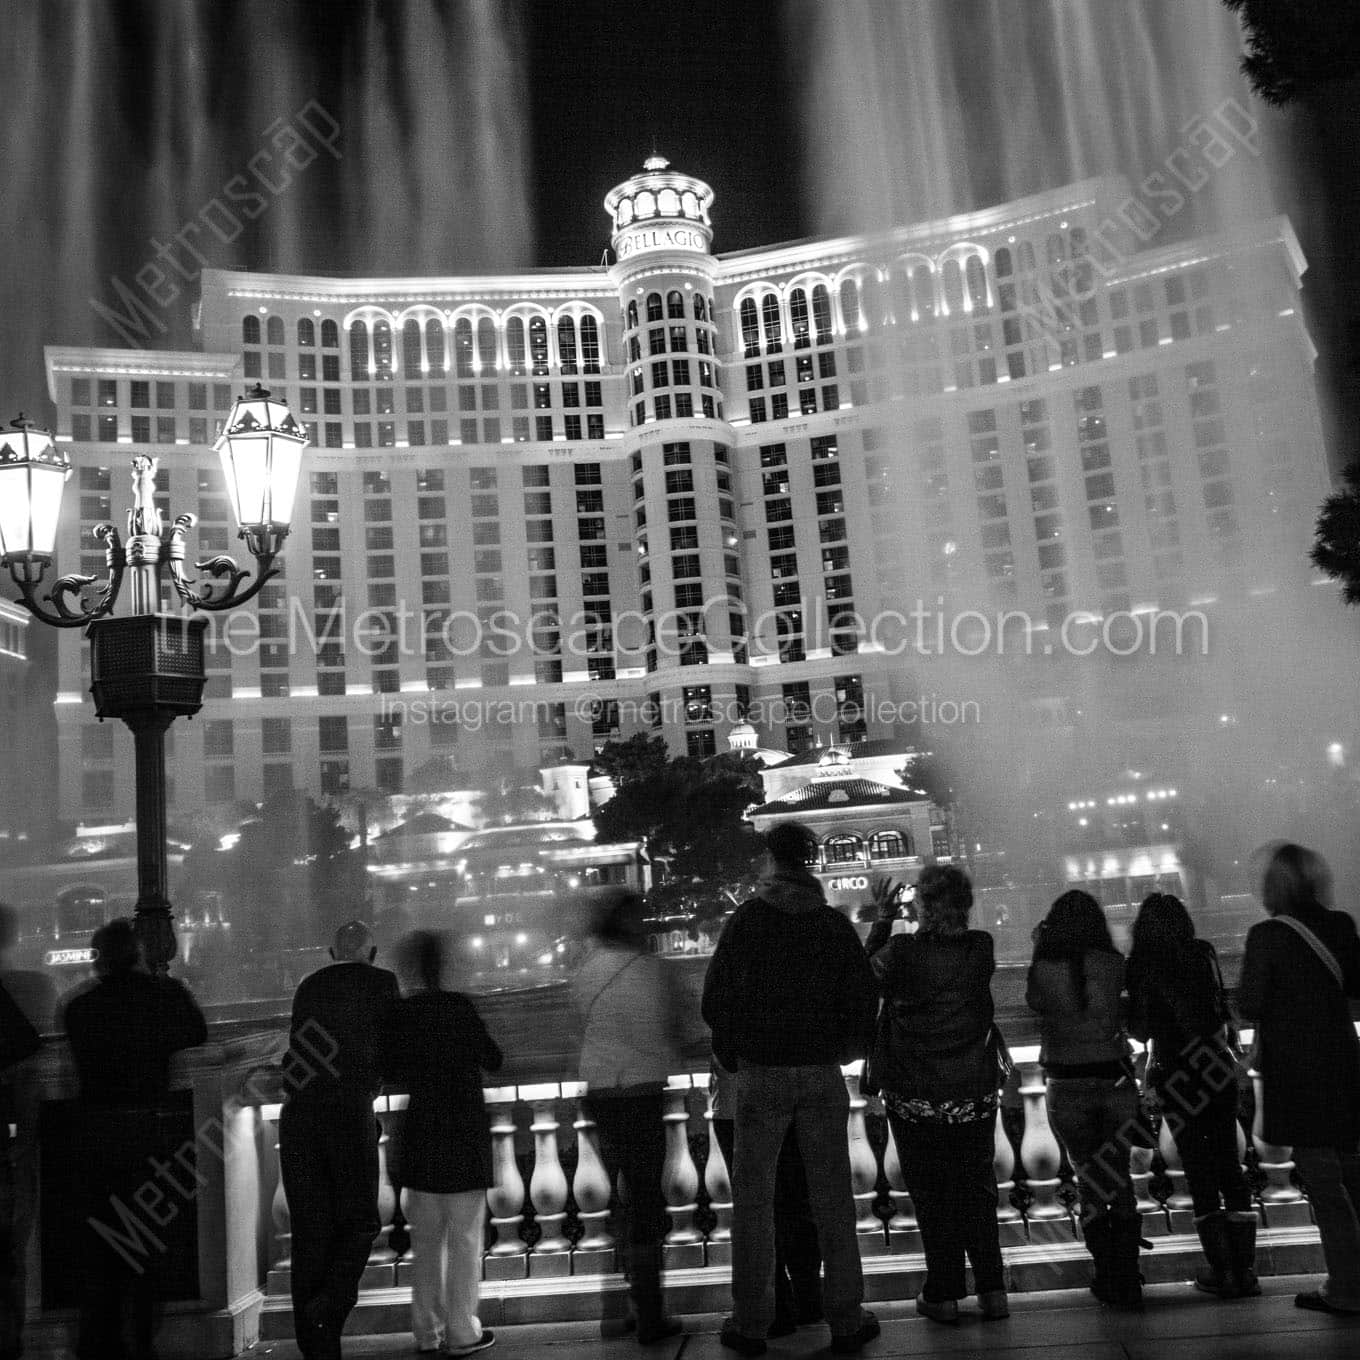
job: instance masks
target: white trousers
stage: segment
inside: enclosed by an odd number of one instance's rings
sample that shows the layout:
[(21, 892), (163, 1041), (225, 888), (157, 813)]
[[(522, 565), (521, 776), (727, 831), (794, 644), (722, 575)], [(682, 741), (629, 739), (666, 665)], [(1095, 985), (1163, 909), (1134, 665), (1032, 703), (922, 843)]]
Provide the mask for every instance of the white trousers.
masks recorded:
[(484, 1239), (485, 1190), (443, 1194), (406, 1189), (407, 1215), (412, 1234), (412, 1329), (418, 1349), (432, 1349), (442, 1345), (453, 1349), (474, 1344), (483, 1335), (478, 1310)]

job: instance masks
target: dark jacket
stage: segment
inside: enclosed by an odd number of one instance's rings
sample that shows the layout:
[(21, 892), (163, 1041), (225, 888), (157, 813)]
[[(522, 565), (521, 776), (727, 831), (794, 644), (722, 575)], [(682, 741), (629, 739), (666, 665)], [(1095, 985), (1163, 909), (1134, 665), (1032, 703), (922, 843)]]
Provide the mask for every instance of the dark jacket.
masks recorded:
[(1262, 1136), (1266, 1142), (1290, 1146), (1354, 1148), (1360, 1135), (1360, 1048), (1346, 997), (1360, 997), (1360, 942), (1353, 919), (1341, 911), (1322, 911), (1299, 918), (1329, 948), (1343, 969), (1344, 987), (1339, 987), (1314, 950), (1288, 926), (1273, 918), (1261, 922), (1249, 930), (1237, 999), (1240, 1014), (1257, 1027), (1255, 1063), (1263, 1081)]
[(879, 947), (892, 922), (879, 922), (865, 944), (873, 951), (870, 963), (882, 991), (884, 1007), (870, 1064), (876, 1082), (883, 1090), (904, 1097), (933, 1101), (974, 1100), (994, 1094), (999, 1086), (997, 1053), (990, 1039), (994, 1011), (990, 985), (995, 966), (992, 936), (976, 929), (950, 936), (933, 931), (893, 936)]
[(1038, 1016), (1042, 1043), (1040, 1061), (1047, 1067), (1051, 1065), (1083, 1067), (1128, 1060), (1122, 997), (1126, 961), (1121, 954), (1093, 950), (1084, 954), (1085, 996), (1077, 995), (1071, 964), (1064, 958), (1038, 958), (1032, 963), (1027, 984), (1026, 1003)]
[(1198, 1108), (1204, 1096), (1219, 1097), (1224, 1105), (1237, 1105), (1236, 1060), (1227, 1048), (1227, 1027), (1232, 1019), (1221, 985), (1215, 950), (1208, 940), (1196, 939), (1172, 960), (1156, 962), (1140, 957), (1131, 958), (1125, 975), (1129, 999), (1129, 1034), (1152, 1045), (1147, 1077), (1157, 1091), (1178, 1093)]
[(387, 1036), (399, 995), (395, 975), (366, 963), (346, 962), (329, 965), (307, 976), (298, 987), (293, 1004), (288, 1058), (285, 1063), (286, 1101), (296, 1112), (340, 1106), (369, 1108), (381, 1089)]
[(409, 1101), (393, 1143), (392, 1176), (395, 1185), (435, 1193), (453, 1193), (485, 1188), (492, 1184), (490, 1137), (483, 1092), (482, 1071), (497, 1071), (503, 1062), (501, 1050), (488, 1033), (472, 1002), (462, 994), (442, 990), (411, 995), (397, 1003), (390, 1033), (390, 1053), (386, 1064), (389, 1082), (408, 1091)]
[(713, 1050), (722, 1065), (736, 1071), (742, 1061), (771, 1066), (842, 1064), (864, 1056), (871, 1040), (878, 1001), (877, 985), (853, 925), (843, 914), (827, 905), (818, 882), (810, 875), (780, 875), (761, 881), (758, 896), (741, 905), (725, 926), (705, 979), (701, 1014), (713, 1033)]
[(103, 1107), (151, 1108), (159, 1105), (170, 1089), (170, 1059), (176, 1052), (203, 1044), (208, 1036), (204, 1016), (186, 988), (174, 979), (137, 971), (104, 978), (65, 1001), (64, 1022), (79, 1080), (81, 1101)]

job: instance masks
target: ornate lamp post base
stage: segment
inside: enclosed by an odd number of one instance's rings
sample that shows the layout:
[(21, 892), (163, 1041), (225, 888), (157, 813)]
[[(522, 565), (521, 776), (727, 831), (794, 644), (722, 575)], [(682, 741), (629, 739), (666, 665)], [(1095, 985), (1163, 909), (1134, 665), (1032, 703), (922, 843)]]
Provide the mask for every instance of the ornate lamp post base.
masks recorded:
[(120, 718), (133, 733), (135, 754), (138, 895), (134, 921), (152, 971), (164, 973), (177, 952), (168, 891), (168, 860), (166, 846), (167, 796), (165, 766), (165, 733), (176, 716), (191, 716), (200, 710), (204, 683), (204, 618), (163, 614), (142, 614), (101, 619), (89, 625), (92, 665), (92, 689), (98, 718)]

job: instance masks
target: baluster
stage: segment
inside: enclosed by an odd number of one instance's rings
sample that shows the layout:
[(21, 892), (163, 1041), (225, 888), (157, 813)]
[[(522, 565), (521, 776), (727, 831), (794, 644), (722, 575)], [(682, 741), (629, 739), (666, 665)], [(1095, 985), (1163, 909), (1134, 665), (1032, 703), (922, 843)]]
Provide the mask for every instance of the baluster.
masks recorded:
[(1042, 1067), (1035, 1062), (1021, 1065), (1022, 1077), (1020, 1089), (1024, 1110), (1024, 1127), (1020, 1149), (1022, 1168), (1025, 1173), (1025, 1185), (1033, 1197), (1026, 1214), (1028, 1238), (1032, 1242), (1069, 1242), (1074, 1236), (1072, 1220), (1067, 1210), (1057, 1198), (1062, 1184), (1060, 1174), (1062, 1155), (1059, 1143), (1051, 1128), (1046, 1103), (1046, 1087)]
[(516, 1124), (514, 1110), (516, 1087), (489, 1089), (484, 1093), (490, 1113), (493, 1165), (493, 1184), (487, 1193), (490, 1222), (497, 1236), (484, 1261), (484, 1278), (488, 1280), (522, 1279), (528, 1275), (527, 1246), (520, 1236), (525, 1198), (525, 1186), (516, 1161)]
[(528, 1264), (530, 1277), (556, 1277), (571, 1274), (570, 1243), (563, 1231), (566, 1215), (568, 1184), (561, 1162), (558, 1141), (559, 1124), (556, 1104), (560, 1089), (556, 1083), (520, 1087), (520, 1097), (531, 1104), (533, 1119), (530, 1127), (534, 1137), (534, 1159), (529, 1188), (530, 1199), (541, 1235), (531, 1251)]
[(388, 1170), (390, 1147), (390, 1137), (387, 1126), (388, 1117), (385, 1110), (383, 1118), (379, 1123), (381, 1131), (378, 1142), (378, 1214), (380, 1227), (370, 1250), (369, 1260), (360, 1281), (360, 1288), (381, 1288), (394, 1286), (396, 1281), (395, 1268), (396, 1254), (389, 1244), (389, 1237), (396, 1206), (396, 1195)]
[(887, 1240), (883, 1223), (873, 1212), (878, 1178), (878, 1161), (868, 1138), (865, 1116), (867, 1101), (860, 1091), (862, 1061), (856, 1061), (842, 1069), (850, 1100), (847, 1128), (852, 1187), (856, 1212), (856, 1229), (861, 1256), (875, 1256), (887, 1253)]
[(694, 1223), (697, 1207), (699, 1177), (688, 1143), (688, 1099), (691, 1082), (689, 1075), (671, 1076), (663, 1095), (664, 1106), (665, 1152), (662, 1170), (662, 1188), (671, 1226), (664, 1239), (664, 1261), (668, 1268), (703, 1265), (703, 1236)]
[(572, 1255), (572, 1274), (605, 1274), (615, 1269), (614, 1239), (608, 1229), (611, 1188), (600, 1151), (595, 1122), (589, 1118), (585, 1106), (586, 1087), (583, 1082), (562, 1083), (562, 1096), (576, 1101), (577, 1118), (572, 1125), (576, 1134), (577, 1162), (572, 1188), (582, 1232)]
[(1253, 1069), (1249, 1072), (1255, 1095), (1255, 1111), (1252, 1130), (1252, 1138), (1266, 1182), (1259, 1196), (1262, 1219), (1268, 1227), (1308, 1226), (1312, 1222), (1311, 1207), (1291, 1180), (1293, 1168), (1292, 1148), (1267, 1143), (1262, 1136), (1263, 1120), (1263, 1083), (1260, 1073)]
[(290, 1292), (291, 1254), (291, 1216), (281, 1171), (279, 1121), (279, 1106), (273, 1108), (273, 1118), (267, 1120), (272, 1144), (276, 1182), (270, 1209), (277, 1254), (268, 1271), (266, 1289), (267, 1294), (287, 1296)]
[(1194, 1231), (1193, 1199), (1188, 1192), (1185, 1172), (1171, 1126), (1173, 1119), (1163, 1117), (1158, 1139), (1159, 1147), (1172, 1188), (1165, 1201), (1165, 1207), (1169, 1228), (1172, 1233), (1190, 1233)]
[(999, 1107), (996, 1113), (994, 1136), (994, 1174), (997, 1184), (997, 1212), (999, 1236), (1002, 1245), (1022, 1245), (1027, 1241), (1023, 1216), (1011, 1201), (1016, 1163), (1015, 1153), (1004, 1125), (1002, 1111)]
[(883, 1168), (894, 1210), (887, 1224), (889, 1250), (893, 1253), (919, 1252), (922, 1248), (920, 1229), (910, 1193), (907, 1188), (891, 1123), (887, 1120), (887, 1139), (884, 1152)]
[(714, 1106), (716, 1091), (710, 1090), (707, 1095), (705, 1117), (708, 1130), (708, 1151), (705, 1165), (704, 1182), (717, 1223), (709, 1235), (705, 1256), (708, 1265), (731, 1265), (731, 1251), (732, 1195), (730, 1173), (715, 1133)]
[(1154, 1149), (1134, 1146), (1130, 1150), (1131, 1181), (1137, 1208), (1142, 1220), (1142, 1232), (1145, 1237), (1166, 1235), (1169, 1229), (1166, 1211), (1152, 1195), (1150, 1185), (1154, 1155)]
[(409, 1223), (410, 1192), (404, 1185), (398, 1192), (396, 1209), (393, 1220), (393, 1227), (389, 1240), (398, 1257), (395, 1263), (395, 1282), (398, 1287), (410, 1287), (412, 1276), (413, 1237)]

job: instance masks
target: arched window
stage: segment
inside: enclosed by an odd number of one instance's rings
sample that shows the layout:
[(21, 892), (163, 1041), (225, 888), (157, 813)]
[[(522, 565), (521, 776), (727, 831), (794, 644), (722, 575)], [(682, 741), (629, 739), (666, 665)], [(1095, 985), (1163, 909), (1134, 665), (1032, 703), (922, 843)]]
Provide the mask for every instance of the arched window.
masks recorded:
[(882, 293), (876, 276), (870, 275), (863, 280), (861, 286), (861, 311), (863, 319), (863, 327), (876, 328), (882, 324), (883, 310)]
[(935, 279), (931, 270), (925, 263), (917, 266), (912, 275), (912, 295), (917, 313), (923, 319), (933, 319), (936, 313), (935, 298)]
[(636, 299), (631, 299), (628, 305), (627, 312), (627, 325), (629, 329), (635, 329), (638, 325), (639, 317)]
[(871, 861), (901, 858), (906, 858), (910, 854), (907, 840), (900, 832), (893, 830), (875, 832), (869, 839), (869, 857)]
[(1034, 247), (1032, 241), (1026, 240), (1020, 243), (1018, 250), (1018, 258), (1019, 268), (1022, 273), (1034, 273), (1036, 266)]
[(297, 328), (297, 342), (300, 347), (315, 347), (315, 329), (313, 321), (309, 318), (303, 318), (298, 321)]
[(696, 292), (693, 298), (693, 315), (696, 320), (707, 320), (705, 301), (701, 294)]
[(942, 284), (945, 313), (953, 316), (962, 310), (964, 298), (962, 273), (957, 259), (950, 259), (944, 262), (942, 270)]
[(339, 349), (339, 337), (338, 324), (333, 320), (327, 319), (322, 321), (321, 330), (322, 348)]
[(664, 188), (658, 193), (658, 205), (660, 214), (664, 216), (678, 216), (680, 212), (680, 196), (674, 189)]
[(685, 319), (685, 309), (683, 295), (679, 290), (670, 290), (667, 295), (667, 313), (669, 319)]
[(454, 335), (455, 369), (458, 378), (468, 378), (475, 377), (472, 323), (467, 317), (461, 317), (455, 322)]
[(1009, 277), (1012, 273), (1012, 255), (1009, 247), (999, 247), (995, 253), (994, 258), (995, 271), (998, 278)]
[(581, 318), (580, 325), (580, 337), (583, 369), (586, 374), (599, 374), (601, 361), (598, 324), (595, 317), (588, 315)]
[(280, 316), (270, 316), (267, 320), (266, 330), (267, 342), (270, 346), (282, 346), (286, 343), (284, 322)]
[(392, 377), (392, 334), (390, 324), (385, 320), (380, 320), (375, 323), (373, 334), (373, 353), (376, 376), (381, 379), (388, 379)]
[(859, 331), (861, 321), (859, 301), (859, 291), (857, 283), (853, 278), (846, 278), (840, 285), (839, 295), (842, 323), (847, 336), (853, 335)]
[(807, 293), (802, 287), (792, 290), (789, 300), (791, 328), (795, 348), (807, 348), (810, 344), (810, 331)]
[(558, 355), (561, 372), (565, 375), (575, 375), (578, 370), (575, 326), (571, 317), (561, 317), (557, 326)]
[(1063, 263), (1066, 258), (1066, 244), (1061, 233), (1056, 232), (1048, 235), (1046, 243), (1047, 264), (1053, 266)]
[(984, 267), (980, 257), (973, 255), (968, 258), (965, 268), (965, 277), (968, 296), (975, 311), (984, 311), (988, 308), (987, 282)]
[(424, 366), (421, 329), (419, 322), (413, 318), (408, 318), (403, 325), (403, 366), (407, 377), (414, 377), (422, 372)]
[(812, 311), (817, 345), (832, 343), (833, 335), (831, 309), (828, 289), (825, 285), (819, 284), (814, 287), (812, 294)]
[(782, 327), (777, 296), (768, 293), (762, 301), (761, 312), (767, 352), (776, 354), (782, 350)]
[(370, 380), (369, 347), (368, 327), (361, 319), (351, 323), (350, 334), (351, 364), (351, 380), (357, 382), (366, 382)]
[(650, 190), (645, 190), (638, 194), (635, 200), (636, 213), (639, 218), (651, 217), (656, 215), (656, 197)]
[(490, 316), (482, 316), (477, 322), (477, 352), (480, 371), (484, 374), (494, 374), (497, 366), (497, 338), (495, 322)]
[(445, 355), (445, 340), (443, 324), (437, 319), (433, 318), (426, 321), (425, 332), (425, 345), (430, 375), (442, 375), (446, 372)]
[(242, 342), (246, 345), (258, 345), (261, 341), (261, 330), (258, 316), (248, 315), (243, 318), (242, 327)]
[(759, 325), (756, 304), (753, 298), (747, 297), (742, 302), (740, 308), (740, 319), (745, 357), (753, 357), (759, 355)]
[(823, 843), (823, 856), (825, 865), (853, 863), (859, 862), (863, 856), (863, 844), (859, 836), (851, 834), (829, 836)]
[(646, 313), (648, 322), (663, 320), (663, 306), (662, 297), (659, 292), (651, 292), (646, 299)]
[(524, 322), (522, 317), (514, 316), (508, 321), (506, 329), (507, 356), (511, 373), (516, 376), (524, 376), (527, 372), (527, 357)]
[(548, 362), (548, 344), (546, 320), (541, 316), (535, 316), (530, 319), (529, 330), (529, 339), (533, 376), (547, 376), (549, 371)]

